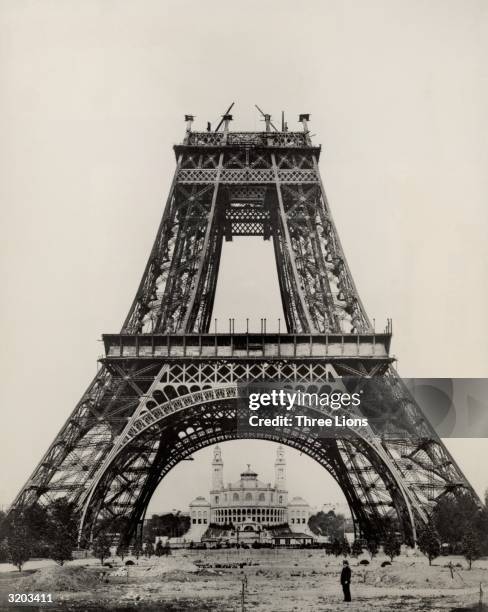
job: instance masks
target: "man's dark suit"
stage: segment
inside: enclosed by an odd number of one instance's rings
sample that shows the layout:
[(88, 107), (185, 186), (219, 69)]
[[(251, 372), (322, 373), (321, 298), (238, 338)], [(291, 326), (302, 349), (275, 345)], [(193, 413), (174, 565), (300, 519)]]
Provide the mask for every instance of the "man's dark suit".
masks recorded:
[(343, 589), (344, 597), (344, 601), (349, 602), (351, 601), (350, 587), (351, 575), (351, 570), (348, 566), (344, 566), (342, 570), (341, 575), (340, 581)]

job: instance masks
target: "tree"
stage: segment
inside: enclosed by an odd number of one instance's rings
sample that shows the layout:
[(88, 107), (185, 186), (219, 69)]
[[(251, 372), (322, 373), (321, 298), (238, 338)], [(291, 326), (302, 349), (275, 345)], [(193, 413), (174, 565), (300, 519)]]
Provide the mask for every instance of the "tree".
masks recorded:
[(472, 530), (476, 537), (482, 555), (488, 555), (488, 510), (485, 497), (485, 505), (481, 506), (474, 496), (466, 492), (461, 491), (443, 496), (437, 503), (432, 514), (433, 523), (440, 537), (441, 542), (449, 544), (451, 550), (462, 553), (463, 547), (462, 536)]
[(8, 562), (9, 557), (8, 548), (8, 543), (6, 538), (0, 540), (0, 563), (7, 562)]
[(344, 533), (345, 517), (341, 514), (336, 515), (334, 511), (332, 510), (326, 513), (322, 511), (310, 516), (308, 523), (310, 530), (317, 535), (329, 536), (332, 542), (335, 538), (339, 539), (342, 538)]
[(149, 541), (150, 542), (146, 542), (145, 548), (145, 552), (146, 556), (150, 558), (154, 553), (154, 547), (153, 543)]
[(385, 555), (389, 557), (392, 563), (395, 556), (399, 556), (401, 551), (401, 546), (399, 541), (394, 531), (388, 531), (383, 544), (383, 548)]
[(359, 540), (354, 540), (352, 548), (352, 556), (357, 557), (362, 554), (363, 550), (363, 546)]
[(159, 536), (168, 537), (181, 537), (189, 530), (191, 522), (190, 521), (190, 517), (182, 515), (178, 512), (174, 513), (168, 513), (161, 515), (152, 515), (151, 519), (144, 525), (143, 537), (145, 541), (150, 540), (154, 542), (155, 538)]
[(480, 547), (481, 555), (484, 556), (488, 555), (488, 507), (485, 505), (479, 512), (477, 516), (473, 527), (474, 527), (477, 534)]
[(371, 560), (377, 555), (379, 547), (378, 548), (378, 543), (377, 541), (372, 539), (367, 542), (367, 549), (370, 556)]
[(73, 539), (66, 537), (56, 537), (49, 548), (50, 554), (49, 553), (50, 558), (63, 567), (64, 562), (67, 561), (72, 560), (72, 554), (75, 547), (75, 543)]
[(12, 511), (8, 516), (4, 517), (1, 525), (0, 536), (3, 542), (4, 550), (6, 554), (7, 560), (13, 564), (21, 571), (24, 564), (32, 555), (34, 546), (34, 541), (28, 520), (29, 516), (25, 508), (20, 508)]
[(7, 535), (6, 530), (7, 526), (6, 517), (6, 513), (0, 510), (0, 563), (8, 562), (8, 554)]
[(34, 503), (23, 510), (27, 527), (30, 535), (31, 543), (31, 556), (42, 557), (49, 557), (49, 534), (47, 510), (38, 503)]
[(75, 506), (64, 498), (60, 498), (50, 503), (47, 507), (43, 507), (36, 503), (22, 508), (14, 509), (0, 522), (0, 540), (5, 541), (8, 558), (17, 558), (15, 565), (22, 564), (31, 556), (51, 558), (61, 565), (72, 558), (72, 552), (76, 545), (77, 537), (77, 516), (75, 510)]
[(24, 535), (27, 539), (29, 543), (30, 556), (43, 557), (49, 555), (48, 546), (47, 514), (45, 508), (41, 507), (38, 503), (12, 510), (5, 519), (4, 524), (7, 531), (11, 533), (14, 523), (17, 525), (22, 524), (25, 531)]
[(103, 566), (103, 560), (110, 556), (110, 540), (108, 536), (104, 531), (100, 531), (95, 539), (93, 543), (93, 547), (92, 551), (94, 556), (100, 560)]
[(116, 555), (120, 557), (122, 562), (124, 559), (124, 557), (128, 555), (128, 546), (124, 543), (119, 543), (116, 550)]
[(12, 523), (12, 527), (7, 539), (7, 548), (9, 561), (18, 568), (19, 572), (21, 571), (24, 564), (31, 557), (32, 547), (29, 531), (25, 524), (22, 523), (21, 520), (17, 520)]
[(158, 540), (157, 545), (156, 543), (155, 553), (157, 557), (161, 557), (164, 553), (163, 549), (163, 545), (161, 541), (162, 540)]
[(336, 557), (342, 554), (342, 542), (338, 538), (334, 538), (332, 542), (331, 549), (332, 555), (333, 553)]
[(61, 498), (53, 502), (47, 509), (46, 533), (47, 539), (49, 557), (62, 566), (66, 560), (72, 560), (72, 552), (76, 546), (77, 534), (77, 519), (75, 511), (75, 506), (64, 498)]
[(139, 539), (136, 539), (136, 540), (133, 546), (133, 554), (138, 560), (142, 553), (142, 547)]
[(462, 542), (462, 553), (468, 562), (469, 564), (469, 568), (471, 571), (472, 562), (480, 557), (480, 548), (478, 539), (476, 534), (473, 529), (469, 529), (465, 535)]
[(351, 547), (348, 541), (345, 537), (343, 537), (341, 543), (341, 553), (343, 556), (347, 556), (351, 554)]
[(441, 544), (439, 535), (434, 527), (429, 520), (429, 524), (420, 529), (418, 536), (417, 543), (420, 550), (429, 560), (429, 565), (432, 565), (432, 561), (440, 555), (441, 549)]
[(448, 543), (451, 547), (455, 548), (460, 542), (463, 534), (473, 527), (480, 511), (480, 509), (473, 496), (460, 492), (443, 496), (437, 502), (432, 515), (432, 523), (439, 535), (442, 542)]

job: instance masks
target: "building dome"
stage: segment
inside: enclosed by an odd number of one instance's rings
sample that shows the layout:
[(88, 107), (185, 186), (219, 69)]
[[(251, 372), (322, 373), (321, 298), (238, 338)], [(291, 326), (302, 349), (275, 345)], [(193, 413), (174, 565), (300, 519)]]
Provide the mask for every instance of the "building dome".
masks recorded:
[(288, 505), (291, 506), (308, 506), (308, 504), (302, 497), (296, 496), (292, 498)]
[(248, 466), (247, 470), (246, 470), (240, 474), (241, 478), (254, 479), (256, 479), (258, 474), (255, 472), (250, 468), (250, 464), (248, 464)]

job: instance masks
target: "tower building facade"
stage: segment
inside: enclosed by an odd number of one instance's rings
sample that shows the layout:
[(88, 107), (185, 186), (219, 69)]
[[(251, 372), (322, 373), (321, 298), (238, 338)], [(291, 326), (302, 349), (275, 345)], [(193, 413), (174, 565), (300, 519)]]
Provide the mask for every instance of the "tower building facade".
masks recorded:
[(275, 464), (275, 485), (276, 489), (281, 490), (286, 490), (286, 463), (283, 446), (282, 448), (281, 444), (278, 448), (277, 453)]
[(214, 450), (212, 465), (212, 490), (218, 490), (223, 488), (223, 464), (220, 447), (216, 446)]

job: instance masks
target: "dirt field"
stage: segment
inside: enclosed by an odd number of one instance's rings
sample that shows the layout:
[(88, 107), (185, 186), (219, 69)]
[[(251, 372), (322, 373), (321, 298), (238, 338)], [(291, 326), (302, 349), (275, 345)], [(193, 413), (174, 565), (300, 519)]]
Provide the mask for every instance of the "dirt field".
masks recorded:
[[(199, 611), (293, 612), (331, 611), (346, 609), (352, 612), (368, 612), (406, 610), (410, 611), (465, 610), (478, 603), (480, 582), (488, 599), (488, 560), (477, 561), (471, 571), (467, 571), (465, 562), (459, 558), (439, 558), (431, 568), (424, 557), (414, 554), (395, 559), (391, 566), (381, 568), (382, 556), (377, 557), (367, 566), (361, 566), (358, 559), (351, 559), (353, 603), (343, 604), (339, 576), (342, 563), (340, 558), (325, 556), (322, 551), (243, 550), (239, 551), (176, 551), (167, 559), (141, 559), (127, 571), (118, 559), (111, 559), (114, 568), (103, 568), (106, 573), (102, 581), (100, 565), (94, 560), (70, 563), (63, 568), (44, 562), (39, 570), (29, 569), (20, 574), (5, 567), (0, 572), (0, 610), (8, 610), (7, 593), (51, 592), (54, 604), (44, 604), (41, 609), (86, 611), (92, 612), (96, 610)], [(449, 560), (464, 567), (455, 567), (453, 579), (447, 564)], [(27, 606), (23, 604), (22, 609), (38, 610), (41, 606)], [(244, 609), (241, 601), (244, 580)]]

